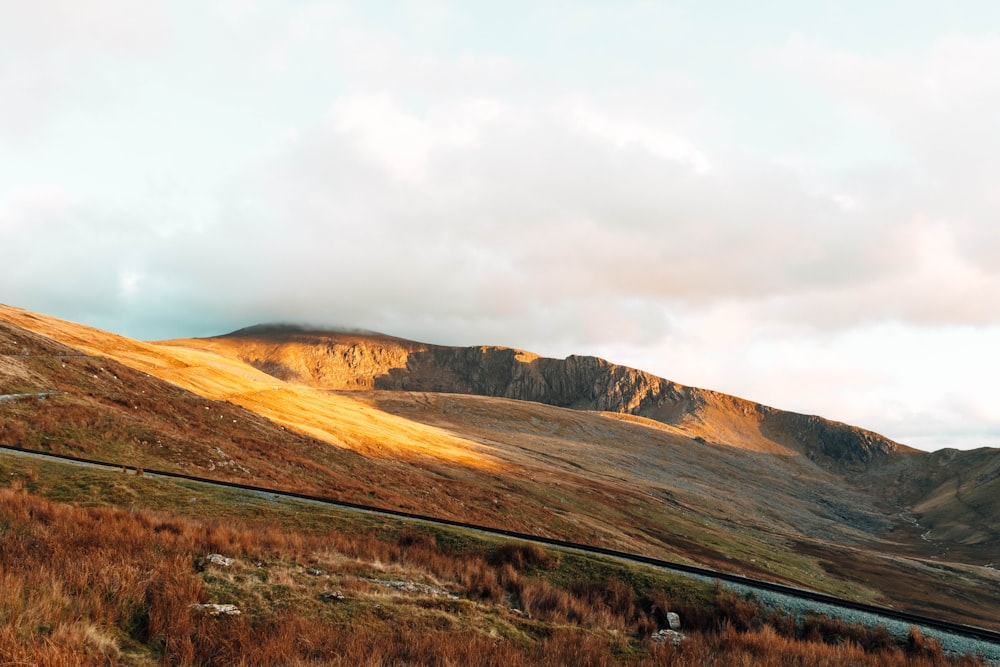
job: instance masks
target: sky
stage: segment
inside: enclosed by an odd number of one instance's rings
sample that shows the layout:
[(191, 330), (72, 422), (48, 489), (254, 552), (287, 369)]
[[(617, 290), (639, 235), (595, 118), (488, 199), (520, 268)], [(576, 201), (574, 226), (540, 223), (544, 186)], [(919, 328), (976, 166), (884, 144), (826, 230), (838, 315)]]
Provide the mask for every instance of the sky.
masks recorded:
[(437, 344), (518, 346), (551, 357), (590, 353), (680, 382), (861, 426), (924, 450), (1000, 445), (1000, 2), (859, 2), (399, 1), (296, 2), (287, 0), (0, 0), (0, 301), (142, 339), (214, 335), (265, 321), (368, 329)]

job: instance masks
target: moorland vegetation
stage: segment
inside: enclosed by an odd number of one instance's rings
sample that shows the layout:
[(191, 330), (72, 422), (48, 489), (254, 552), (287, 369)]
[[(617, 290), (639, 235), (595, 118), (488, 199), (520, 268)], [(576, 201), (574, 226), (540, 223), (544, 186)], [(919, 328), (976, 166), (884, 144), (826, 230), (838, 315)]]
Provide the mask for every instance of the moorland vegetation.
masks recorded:
[[(0, 619), (0, 654), (5, 664), (64, 665), (586, 665), (880, 665), (982, 665), (978, 658), (945, 656), (938, 645), (914, 630), (906, 643), (895, 642), (885, 629), (854, 626), (818, 615), (796, 619), (715, 585), (691, 581), (650, 569), (526, 544), (497, 541), (469, 533), (346, 514), (302, 504), (247, 497), (199, 485), (106, 471), (74, 472), (70, 464), (38, 462), (3, 453), (0, 457)], [(682, 617), (684, 639), (677, 645), (653, 640), (672, 610)], [(234, 604), (240, 614), (212, 616), (196, 604)], [(82, 499), (72, 503), (55, 500), (67, 497)]]

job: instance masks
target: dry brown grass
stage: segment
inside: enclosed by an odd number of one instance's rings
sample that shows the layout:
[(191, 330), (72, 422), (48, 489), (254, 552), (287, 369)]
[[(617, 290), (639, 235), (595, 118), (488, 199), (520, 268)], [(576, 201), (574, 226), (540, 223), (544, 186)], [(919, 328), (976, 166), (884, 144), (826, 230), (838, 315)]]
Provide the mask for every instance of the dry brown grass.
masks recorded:
[[(558, 555), (533, 545), (506, 545), (487, 551), (452, 552), (441, 547), (432, 533), (408, 528), (392, 535), (290, 532), (275, 526), (225, 525), (136, 510), (75, 506), (47, 501), (16, 487), (0, 489), (0, 659), (4, 664), (71, 665), (165, 664), (174, 665), (665, 665), (909, 665), (978, 664), (973, 661), (948, 661), (934, 644), (914, 633), (907, 647), (867, 644), (857, 628), (824, 626), (813, 640), (797, 638), (802, 629), (777, 627), (757, 604), (720, 592), (715, 602), (700, 610), (684, 609), (690, 637), (678, 649), (652, 644), (647, 636), (659, 626), (658, 613), (670, 608), (670, 600), (652, 601), (648, 592), (613, 576), (561, 586), (548, 581), (547, 572), (560, 566)], [(367, 578), (374, 575), (448, 587), (460, 600), (419, 593), (392, 593)], [(239, 617), (210, 617), (192, 608), (192, 602), (236, 602), (244, 612)], [(239, 560), (230, 569), (208, 564), (203, 556), (220, 551)], [(342, 583), (343, 602), (320, 602), (318, 590)]]

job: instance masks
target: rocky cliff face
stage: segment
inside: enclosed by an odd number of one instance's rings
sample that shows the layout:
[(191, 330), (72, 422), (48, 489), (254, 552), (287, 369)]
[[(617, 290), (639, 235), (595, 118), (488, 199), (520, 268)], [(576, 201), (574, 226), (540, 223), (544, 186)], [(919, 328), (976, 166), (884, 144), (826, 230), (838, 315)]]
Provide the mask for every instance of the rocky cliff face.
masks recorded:
[(595, 357), (571, 356), (563, 360), (535, 357), (507, 348), (435, 348), (409, 355), (405, 367), (392, 368), (386, 374), (375, 379), (375, 387), (380, 389), (464, 393), (539, 402), (556, 406), (637, 414), (642, 406), (674, 384), (639, 371), (614, 365)]
[(613, 364), (597, 357), (571, 356), (564, 360), (533, 357), (512, 348), (435, 348), (410, 354), (404, 367), (393, 368), (373, 381), (376, 389), (462, 393), (538, 402), (560, 407), (614, 412), (646, 417), (671, 425), (700, 423), (706, 432), (717, 432), (712, 428), (712, 420), (738, 422), (735, 428), (752, 430), (774, 443), (819, 459), (854, 466), (862, 466), (900, 449), (900, 445), (875, 433), (815, 416), (786, 412), (720, 393), (681, 385), (639, 370)]
[(514, 349), (499, 347), (452, 347), (429, 345), (372, 334), (318, 332), (298, 329), (257, 327), (214, 340), (238, 347), (239, 357), (280, 378), (332, 389), (366, 389), (469, 394), (536, 402), (573, 409), (605, 411), (644, 417), (677, 427), (694, 439), (746, 447), (774, 453), (799, 453), (839, 468), (859, 469), (903, 447), (877, 434), (819, 417), (787, 412), (716, 392), (684, 386), (650, 374), (590, 356), (570, 356), (565, 359), (544, 358)]

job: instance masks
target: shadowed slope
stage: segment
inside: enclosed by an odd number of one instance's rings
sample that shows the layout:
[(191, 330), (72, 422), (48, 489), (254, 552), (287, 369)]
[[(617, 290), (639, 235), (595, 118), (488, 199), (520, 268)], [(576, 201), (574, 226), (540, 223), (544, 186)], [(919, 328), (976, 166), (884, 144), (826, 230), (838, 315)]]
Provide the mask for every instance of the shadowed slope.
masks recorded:
[(881, 491), (909, 509), (913, 526), (921, 531), (921, 539), (929, 549), (941, 556), (962, 557), (989, 563), (1000, 569), (1000, 450), (991, 447), (967, 451), (945, 449), (920, 456), (896, 461), (879, 469), (870, 470), (860, 481), (867, 487)]

